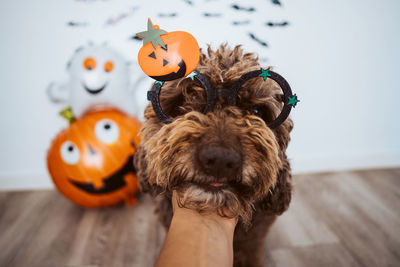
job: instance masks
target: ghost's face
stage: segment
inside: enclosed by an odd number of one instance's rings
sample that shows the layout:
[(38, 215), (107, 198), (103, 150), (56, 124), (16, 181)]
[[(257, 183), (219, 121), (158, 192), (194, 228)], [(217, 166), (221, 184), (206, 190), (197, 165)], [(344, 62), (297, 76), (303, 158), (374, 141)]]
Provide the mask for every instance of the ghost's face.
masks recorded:
[(86, 99), (87, 104), (99, 104), (103, 103), (107, 104), (107, 100), (116, 98), (114, 96), (120, 96), (125, 97), (127, 93), (129, 84), (129, 76), (128, 65), (121, 55), (110, 48), (105, 46), (90, 46), (77, 51), (70, 62), (69, 70), (71, 79), (70, 81), (72, 98)]

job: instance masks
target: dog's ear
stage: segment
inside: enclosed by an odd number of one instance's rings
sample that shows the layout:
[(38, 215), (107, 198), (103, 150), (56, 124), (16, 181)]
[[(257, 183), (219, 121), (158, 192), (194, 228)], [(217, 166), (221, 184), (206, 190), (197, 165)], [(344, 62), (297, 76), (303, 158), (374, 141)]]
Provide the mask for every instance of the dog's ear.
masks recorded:
[(266, 197), (261, 201), (261, 208), (265, 210), (268, 214), (275, 215), (279, 215), (288, 209), (291, 199), (292, 190), (291, 177), (291, 171), (289, 162), (286, 155), (286, 149), (290, 140), (290, 133), (293, 128), (293, 122), (289, 117), (282, 124), (273, 130), (279, 145), (280, 151), (280, 157), (283, 164), (281, 169), (279, 170), (276, 183), (274, 187), (270, 189), (270, 191)]
[(270, 191), (268, 194), (260, 203), (261, 208), (269, 214), (274, 215), (280, 215), (288, 209), (291, 199), (292, 190), (291, 179), (291, 172), (289, 163), (285, 155), (285, 159), (283, 161), (283, 168), (279, 171), (276, 184)]
[(284, 154), (285, 152), (289, 142), (290, 142), (290, 132), (292, 131), (293, 127), (293, 121), (289, 118), (287, 118), (282, 124), (273, 130), (279, 145), (280, 149)]
[(134, 164), (136, 171), (136, 176), (138, 180), (141, 192), (149, 193), (154, 196), (159, 194), (162, 190), (161, 187), (155, 185), (151, 185), (148, 181), (149, 181), (149, 177), (147, 171), (147, 163), (145, 157), (146, 153), (143, 147), (139, 145), (138, 149), (135, 154), (134, 160)]

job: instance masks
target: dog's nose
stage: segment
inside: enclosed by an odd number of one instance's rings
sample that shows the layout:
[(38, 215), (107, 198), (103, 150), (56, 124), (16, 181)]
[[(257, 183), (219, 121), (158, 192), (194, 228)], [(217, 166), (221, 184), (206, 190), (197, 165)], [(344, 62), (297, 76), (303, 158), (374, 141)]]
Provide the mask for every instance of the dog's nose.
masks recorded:
[(241, 161), (241, 157), (239, 153), (234, 150), (219, 146), (205, 146), (198, 150), (198, 160), (201, 167), (203, 171), (207, 174), (212, 175), (218, 177), (222, 177), (231, 178), (236, 176), (240, 168)]

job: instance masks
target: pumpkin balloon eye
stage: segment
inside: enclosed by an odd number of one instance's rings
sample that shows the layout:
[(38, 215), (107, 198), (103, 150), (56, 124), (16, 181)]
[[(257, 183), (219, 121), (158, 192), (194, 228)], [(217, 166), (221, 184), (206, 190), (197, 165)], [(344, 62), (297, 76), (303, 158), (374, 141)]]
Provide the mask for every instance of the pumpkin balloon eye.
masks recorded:
[(88, 70), (92, 70), (96, 68), (96, 60), (93, 59), (95, 58), (89, 57), (84, 60), (86, 61), (83, 61), (83, 66)]
[(110, 144), (114, 142), (118, 139), (119, 135), (119, 128), (117, 124), (113, 121), (109, 119), (104, 119), (99, 121), (98, 121), (95, 126), (95, 133), (97, 138), (101, 141), (107, 144)]
[(109, 61), (107, 61), (104, 65), (104, 70), (107, 72), (111, 72), (114, 68), (114, 66), (113, 62)]
[(149, 53), (149, 57), (156, 59), (156, 54), (155, 56), (154, 50), (150, 55)]
[(78, 148), (73, 142), (69, 141), (65, 141), (61, 146), (60, 152), (61, 154), (61, 156), (64, 162), (70, 165), (73, 165), (79, 162), (80, 156), (80, 152)]

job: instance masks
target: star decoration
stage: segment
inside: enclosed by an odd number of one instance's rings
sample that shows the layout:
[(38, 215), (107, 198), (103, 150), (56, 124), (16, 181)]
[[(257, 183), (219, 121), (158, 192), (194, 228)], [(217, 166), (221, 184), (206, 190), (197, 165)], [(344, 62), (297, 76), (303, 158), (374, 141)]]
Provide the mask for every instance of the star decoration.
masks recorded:
[(67, 107), (63, 109), (59, 112), (60, 116), (61, 116), (66, 119), (69, 123), (71, 123), (76, 120), (76, 118), (74, 114), (73, 113), (72, 108), (71, 106), (67, 106)]
[(292, 105), (292, 107), (295, 107), (298, 102), (300, 102), (297, 97), (295, 93), (293, 96), (294, 97), (288, 97), (289, 101), (287, 105)]
[(263, 77), (264, 81), (268, 78), (266, 77), (271, 77), (271, 74), (269, 72), (269, 68), (265, 69), (261, 68), (261, 74), (258, 76)]
[(158, 26), (154, 27), (150, 19), (148, 19), (147, 30), (147, 31), (140, 32), (135, 35), (143, 38), (143, 45), (145, 45), (150, 42), (151, 42), (155, 50), (158, 44), (163, 48), (165, 49), (166, 48), (164, 43), (160, 37), (160, 35), (168, 33), (166, 31), (162, 30), (159, 29)]
[(161, 81), (155, 81), (155, 85), (159, 85), (162, 86), (163, 84), (163, 82)]
[(194, 77), (199, 74), (195, 71), (192, 72), (185, 77), (186, 78), (192, 78), (190, 79), (194, 80)]

